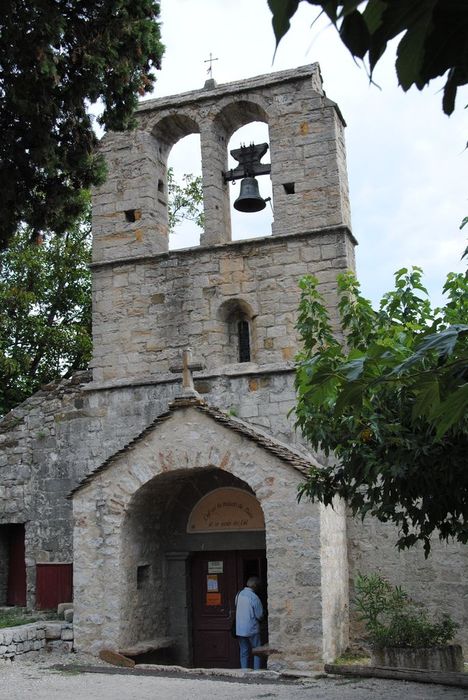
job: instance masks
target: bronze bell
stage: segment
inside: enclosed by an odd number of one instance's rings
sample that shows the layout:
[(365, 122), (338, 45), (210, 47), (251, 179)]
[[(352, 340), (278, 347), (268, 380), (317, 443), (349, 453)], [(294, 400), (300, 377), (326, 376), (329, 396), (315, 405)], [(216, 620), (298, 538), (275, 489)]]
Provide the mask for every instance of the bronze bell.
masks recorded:
[(241, 212), (250, 213), (261, 211), (265, 208), (266, 204), (264, 199), (260, 196), (258, 182), (254, 177), (246, 177), (241, 180), (240, 194), (233, 204), (235, 209)]

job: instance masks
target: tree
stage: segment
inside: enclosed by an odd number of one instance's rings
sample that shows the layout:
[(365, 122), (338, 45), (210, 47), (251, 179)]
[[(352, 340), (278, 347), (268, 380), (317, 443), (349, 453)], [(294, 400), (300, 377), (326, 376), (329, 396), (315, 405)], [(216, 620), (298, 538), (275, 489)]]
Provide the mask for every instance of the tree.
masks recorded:
[[(24, 227), (12, 237), (9, 248), (0, 253), (0, 417), (33, 393), (43, 384), (71, 374), (76, 370), (86, 368), (92, 352), (91, 321), (91, 277), (88, 267), (91, 257), (91, 229), (89, 199), (88, 195), (86, 215), (62, 236), (50, 235), (31, 241), (31, 229)], [(202, 228), (203, 224), (201, 177), (185, 174), (181, 185), (176, 181), (170, 168), (168, 175), (169, 200), (168, 205), (170, 230), (187, 217)]]
[[(449, 115), (453, 112), (458, 87), (468, 83), (468, 3), (464, 0), (366, 0), (305, 0), (310, 4), (321, 8), (339, 32), (341, 39), (355, 58), (367, 58), (371, 77), (376, 65), (386, 50), (389, 41), (401, 35), (397, 49), (396, 70), (399, 83), (405, 92), (413, 85), (422, 90), (433, 78), (446, 75), (442, 106), (445, 113)], [(273, 26), (277, 44), (289, 29), (291, 18), (298, 8), (300, 0), (267, 0), (273, 15)], [(364, 4), (364, 10), (358, 9)]]
[(468, 451), (468, 281), (467, 275), (449, 273), (444, 289), (449, 299), (444, 308), (432, 309), (421, 281), (421, 269), (397, 271), (395, 289), (384, 296), (377, 311), (361, 296), (358, 283), (350, 272), (339, 277), (339, 313), (345, 337), (344, 343), (334, 335), (324, 303), (317, 289), (317, 281), (311, 277), (303, 278), (298, 327), (305, 347), (298, 360), (296, 386), (298, 394), (297, 424), (314, 449), (323, 451), (326, 464), (322, 469), (312, 468), (299, 494), (329, 505), (337, 494), (345, 499), (354, 513), (363, 517), (370, 513), (383, 522), (391, 521), (399, 527), (398, 548), (406, 548), (422, 540), (426, 556), (430, 550), (431, 535), (437, 530), (441, 539), (455, 538), (462, 543), (468, 542), (468, 474), (466, 458)]
[(201, 176), (195, 176), (192, 174), (184, 174), (182, 178), (182, 183), (177, 182), (174, 176), (173, 168), (169, 168), (167, 174), (168, 198), (168, 219), (169, 231), (173, 232), (176, 226), (184, 220), (193, 221), (198, 227), (203, 228), (204, 224), (203, 199), (202, 180)]
[(151, 67), (159, 68), (163, 49), (158, 22), (159, 3), (154, 0), (52, 0), (4, 0), (0, 17), (0, 182), (0, 206), (2, 213), (0, 225), (0, 248), (5, 247), (22, 223), (28, 226), (33, 237), (40, 231), (66, 232), (86, 208), (84, 190), (103, 181), (105, 170), (103, 159), (96, 152), (97, 138), (93, 129), (89, 105), (100, 101), (104, 110), (97, 121), (105, 128), (119, 131), (133, 127), (138, 95), (151, 91), (154, 78)]
[(50, 236), (44, 241), (31, 242), (31, 231), (24, 226), (11, 240), (10, 246), (0, 254), (0, 415), (7, 412), (34, 392), (43, 384), (63, 376), (68, 376), (76, 370), (85, 368), (91, 356), (91, 282), (89, 269), (91, 241), (89, 206), (88, 215), (62, 236)]

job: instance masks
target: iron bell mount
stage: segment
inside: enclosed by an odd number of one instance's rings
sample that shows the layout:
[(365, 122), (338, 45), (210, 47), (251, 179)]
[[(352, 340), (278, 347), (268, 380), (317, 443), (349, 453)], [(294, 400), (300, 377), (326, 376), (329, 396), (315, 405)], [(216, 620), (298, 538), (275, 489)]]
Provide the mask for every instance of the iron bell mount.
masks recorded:
[(268, 149), (268, 143), (256, 144), (251, 143), (250, 146), (241, 145), (240, 149), (235, 149), (230, 152), (234, 159), (238, 161), (239, 165), (235, 168), (223, 173), (225, 182), (232, 181), (242, 178), (241, 182), (240, 193), (233, 206), (237, 211), (248, 213), (258, 212), (264, 209), (269, 198), (265, 199), (261, 197), (257, 180), (255, 179), (255, 175), (269, 174), (271, 171), (271, 164), (264, 164), (260, 163), (261, 158), (265, 155)]

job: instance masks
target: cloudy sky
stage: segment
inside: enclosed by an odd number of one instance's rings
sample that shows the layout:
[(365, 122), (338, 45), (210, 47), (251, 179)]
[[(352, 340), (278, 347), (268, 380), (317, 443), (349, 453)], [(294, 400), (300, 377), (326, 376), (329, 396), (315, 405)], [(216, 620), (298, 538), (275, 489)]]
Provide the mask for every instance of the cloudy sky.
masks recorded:
[[(466, 114), (467, 90), (459, 93), (456, 113), (449, 118), (441, 113), (441, 83), (431, 85), (422, 93), (414, 89), (405, 94), (397, 85), (391, 52), (385, 56), (374, 77), (380, 88), (370, 85), (365, 70), (355, 62), (325, 20), (310, 26), (318, 12), (310, 5), (302, 2), (289, 32), (282, 41), (273, 62), (275, 44), (267, 0), (162, 0), (162, 36), (166, 51), (153, 96), (158, 97), (201, 88), (206, 78), (206, 60), (211, 52), (218, 60), (213, 63), (213, 76), (219, 84), (319, 61), (327, 95), (338, 103), (345, 118), (353, 229), (360, 244), (357, 251), (358, 274), (365, 294), (375, 301), (392, 286), (393, 271), (403, 266), (420, 265), (425, 271), (425, 280), (434, 302), (440, 303), (440, 291), (447, 272), (466, 269), (459, 259), (466, 244), (467, 233), (458, 229), (462, 218), (468, 214), (466, 175), (468, 152), (463, 152), (467, 134), (462, 121)], [(197, 137), (190, 137), (174, 148), (172, 163), (177, 172), (197, 172), (199, 165)], [(264, 220), (245, 214), (240, 225), (234, 222), (235, 237), (258, 235), (259, 226), (268, 232), (268, 210)], [(183, 232), (175, 246), (186, 245)], [(263, 140), (261, 130), (255, 140)], [(238, 134), (242, 141), (251, 139)], [(267, 195), (262, 181), (262, 195)]]

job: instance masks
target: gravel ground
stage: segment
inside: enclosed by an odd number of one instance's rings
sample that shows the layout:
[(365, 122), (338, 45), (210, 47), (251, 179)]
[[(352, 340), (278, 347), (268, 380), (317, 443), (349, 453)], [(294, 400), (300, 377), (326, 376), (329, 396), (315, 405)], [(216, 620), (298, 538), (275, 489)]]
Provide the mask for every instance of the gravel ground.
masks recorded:
[[(56, 698), (71, 700), (185, 700), (194, 698), (224, 700), (260, 700), (264, 698), (285, 700), (403, 700), (468, 700), (467, 689), (377, 679), (313, 678), (290, 682), (269, 679), (260, 674), (238, 672), (229, 678), (220, 679), (218, 675), (174, 675), (170, 677), (159, 675), (146, 675), (153, 672), (145, 670), (136, 673), (117, 669), (86, 655), (78, 654), (63, 656), (52, 654), (20, 659), (10, 662), (0, 661), (0, 700), (52, 700)], [(92, 666), (96, 672), (83, 672), (80, 668)], [(53, 667), (59, 665), (61, 670)]]

